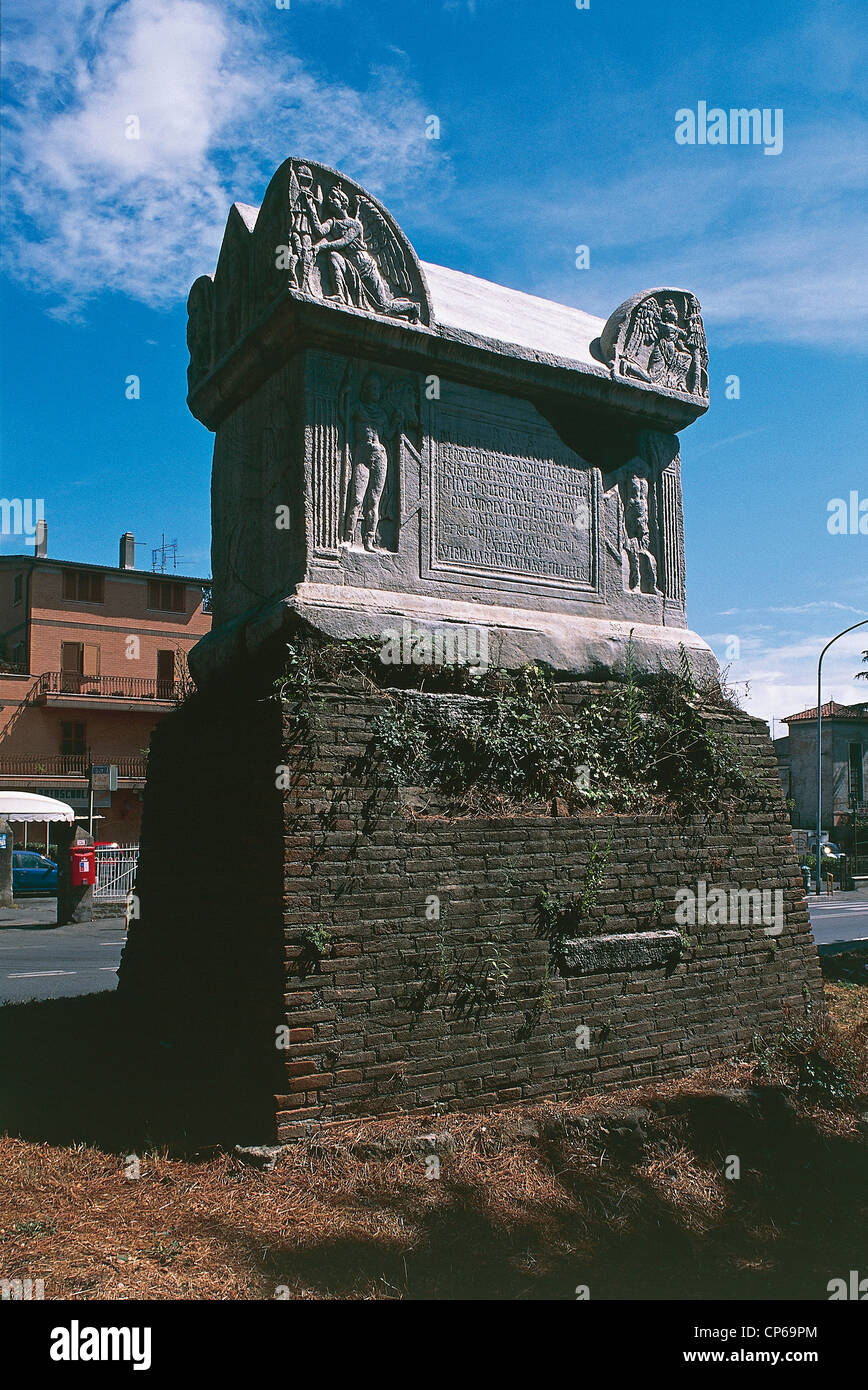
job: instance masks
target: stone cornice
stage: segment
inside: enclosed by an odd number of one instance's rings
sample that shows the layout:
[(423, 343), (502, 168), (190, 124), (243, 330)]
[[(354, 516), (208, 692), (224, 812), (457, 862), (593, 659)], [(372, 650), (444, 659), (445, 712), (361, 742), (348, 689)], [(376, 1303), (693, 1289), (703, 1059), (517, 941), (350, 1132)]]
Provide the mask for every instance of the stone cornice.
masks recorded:
[(288, 291), (249, 329), (187, 398), (191, 413), (212, 431), (246, 398), (295, 355), (308, 349), (320, 349), (403, 367), (534, 400), (544, 413), (558, 413), (576, 406), (609, 422), (630, 423), (634, 429), (680, 432), (706, 411), (708, 402), (675, 391), (614, 379), (605, 364), (597, 367), (446, 327), (428, 327), (391, 321), (345, 305), (334, 305)]

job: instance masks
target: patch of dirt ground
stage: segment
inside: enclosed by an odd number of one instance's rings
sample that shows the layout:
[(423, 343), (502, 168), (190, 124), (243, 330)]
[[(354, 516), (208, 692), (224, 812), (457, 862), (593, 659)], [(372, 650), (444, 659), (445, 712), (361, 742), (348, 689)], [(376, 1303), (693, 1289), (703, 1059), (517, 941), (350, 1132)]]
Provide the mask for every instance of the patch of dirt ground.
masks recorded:
[(529, 1104), (489, 1113), (416, 1116), (338, 1125), (280, 1152), (271, 1170), (217, 1147), (180, 1159), (158, 1149), (129, 1155), (81, 1143), (57, 1144), (11, 1135), (0, 1139), (0, 1278), (43, 1280), (45, 1299), (573, 1299), (584, 1284), (594, 1299), (827, 1299), (827, 1281), (864, 1265), (868, 1191), (868, 1117), (865, 1079), (868, 985), (841, 978), (827, 982), (827, 1016), (809, 1039), (792, 1029), (748, 1058), (682, 1079), (565, 1103)]

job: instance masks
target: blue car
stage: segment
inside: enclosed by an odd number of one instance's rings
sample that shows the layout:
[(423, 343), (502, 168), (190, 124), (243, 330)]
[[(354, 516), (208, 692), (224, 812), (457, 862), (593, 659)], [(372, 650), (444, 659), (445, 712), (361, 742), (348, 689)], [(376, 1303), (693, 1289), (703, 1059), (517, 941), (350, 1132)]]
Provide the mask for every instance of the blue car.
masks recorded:
[(29, 893), (56, 894), (58, 887), (58, 869), (54, 862), (42, 854), (28, 850), (15, 850), (13, 854), (13, 896)]

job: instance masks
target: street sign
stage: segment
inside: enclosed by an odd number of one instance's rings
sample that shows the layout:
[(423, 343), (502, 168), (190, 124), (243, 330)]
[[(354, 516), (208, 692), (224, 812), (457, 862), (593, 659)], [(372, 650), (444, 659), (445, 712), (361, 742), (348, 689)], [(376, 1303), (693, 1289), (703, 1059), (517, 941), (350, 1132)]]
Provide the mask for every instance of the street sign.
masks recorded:
[(118, 765), (100, 764), (91, 764), (91, 785), (94, 791), (108, 792), (117, 790), (118, 782)]

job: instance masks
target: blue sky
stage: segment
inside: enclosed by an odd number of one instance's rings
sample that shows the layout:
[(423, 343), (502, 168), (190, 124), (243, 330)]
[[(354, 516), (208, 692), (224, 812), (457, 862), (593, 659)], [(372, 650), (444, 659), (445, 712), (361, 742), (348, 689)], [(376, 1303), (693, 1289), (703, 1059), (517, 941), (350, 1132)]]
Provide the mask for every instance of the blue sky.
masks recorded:
[[(866, 111), (860, 100), (868, 58), (868, 20), (862, 0), (692, 5), (636, 0), (592, 0), (587, 11), (566, 0), (291, 0), (288, 8), (223, 0), (5, 1), (5, 71), (2, 495), (45, 498), (51, 554), (114, 564), (120, 532), (134, 530), (144, 568), (162, 533), (177, 539), (185, 573), (208, 573), (210, 436), (185, 410), (185, 297), (193, 278), (213, 268), (230, 202), (259, 202), (272, 171), (290, 152), (338, 166), (377, 193), (397, 217), (422, 257), (601, 314), (643, 287), (671, 284), (693, 289), (703, 305), (710, 348), (711, 410), (683, 435), (689, 622), (713, 645), (754, 712), (775, 719), (812, 703), (817, 648), (836, 631), (868, 615), (868, 535), (829, 535), (828, 503), (853, 491), (866, 500)], [(674, 139), (675, 111), (709, 105), (782, 109), (783, 152), (768, 157), (759, 146), (679, 146)], [(827, 657), (824, 695), (847, 701), (868, 697), (868, 685), (853, 679), (868, 639), (856, 633)], [(590, 270), (575, 269), (576, 245), (591, 247)], [(141, 378), (141, 400), (125, 400), (125, 378)], [(425, 139), (425, 117), (440, 118), (441, 140)], [(123, 138), (128, 115), (140, 118), (141, 139)], [(725, 400), (724, 382), (737, 374), (741, 399)], [(24, 550), (20, 537), (3, 537), (3, 552)]]

